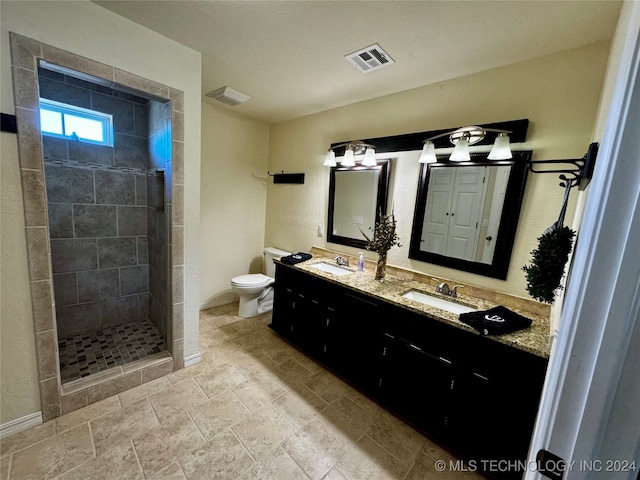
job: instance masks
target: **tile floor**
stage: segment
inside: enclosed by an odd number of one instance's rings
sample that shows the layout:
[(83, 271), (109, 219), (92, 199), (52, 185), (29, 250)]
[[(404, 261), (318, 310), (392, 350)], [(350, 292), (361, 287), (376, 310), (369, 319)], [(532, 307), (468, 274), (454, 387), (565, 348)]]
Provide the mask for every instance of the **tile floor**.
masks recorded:
[(290, 346), (269, 329), (270, 313), (250, 320), (236, 317), (237, 303), (201, 312), (200, 338), (203, 361), (197, 365), (178, 371), (10, 437), (0, 443), (0, 480), (92, 480), (183, 479), (362, 480), (389, 479), (422, 480), (432, 478), (470, 480), (482, 478), (474, 473), (436, 471), (435, 462), (454, 460), (449, 454)]
[(135, 322), (106, 329), (90, 334), (64, 338), (58, 340), (61, 376), (62, 384), (96, 373), (137, 360), (164, 350), (164, 339), (155, 326), (149, 320)]

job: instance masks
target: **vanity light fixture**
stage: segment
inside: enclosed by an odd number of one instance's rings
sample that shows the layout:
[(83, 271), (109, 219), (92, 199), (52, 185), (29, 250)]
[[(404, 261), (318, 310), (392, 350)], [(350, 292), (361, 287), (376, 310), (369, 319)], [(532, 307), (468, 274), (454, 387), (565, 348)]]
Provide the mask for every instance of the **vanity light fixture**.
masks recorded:
[(432, 141), (426, 140), (424, 144), (420, 158), (418, 163), (437, 163), (437, 158), (435, 152), (435, 146)]
[(450, 141), (455, 147), (449, 158), (452, 161), (470, 161), (469, 147), (481, 141), (485, 138), (487, 132), (498, 132), (494, 145), (488, 156), (489, 160), (501, 160), (513, 158), (511, 152), (509, 145), (509, 138), (508, 134), (513, 132), (505, 130), (486, 128), (475, 126), (468, 126), (437, 135), (424, 140), (424, 146), (418, 163), (433, 163), (438, 162), (435, 153), (435, 147), (432, 140), (448, 136)]
[(332, 146), (334, 147), (329, 149), (323, 165), (330, 167), (334, 167), (337, 165), (336, 160), (336, 156), (333, 148), (345, 147), (345, 152), (341, 162), (340, 160), (341, 166), (348, 167), (355, 166), (355, 156), (364, 153), (364, 157), (361, 164), (364, 166), (375, 166), (377, 163), (375, 157), (375, 146), (359, 141), (354, 141)]
[(329, 167), (333, 167), (337, 166), (335, 152), (331, 149), (329, 149), (323, 165)]

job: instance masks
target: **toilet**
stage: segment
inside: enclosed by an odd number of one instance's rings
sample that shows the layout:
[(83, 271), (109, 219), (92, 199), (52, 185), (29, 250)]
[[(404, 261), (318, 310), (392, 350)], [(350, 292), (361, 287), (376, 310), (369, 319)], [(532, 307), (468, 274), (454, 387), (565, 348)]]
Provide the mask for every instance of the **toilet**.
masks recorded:
[(262, 274), (249, 274), (237, 276), (231, 279), (231, 288), (239, 297), (239, 307), (238, 316), (245, 318), (251, 318), (269, 311), (273, 309), (273, 288), (271, 286), (275, 279), (275, 265), (273, 262), (274, 258), (290, 255), (291, 254), (273, 247), (266, 247), (263, 252), (266, 275)]

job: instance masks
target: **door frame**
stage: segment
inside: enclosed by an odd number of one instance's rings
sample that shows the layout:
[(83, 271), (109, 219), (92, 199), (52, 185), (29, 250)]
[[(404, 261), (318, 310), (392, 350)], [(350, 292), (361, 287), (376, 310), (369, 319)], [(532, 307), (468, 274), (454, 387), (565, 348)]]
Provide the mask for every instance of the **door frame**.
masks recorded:
[(638, 471), (595, 471), (581, 468), (580, 461), (601, 461), (604, 469), (607, 461), (640, 461), (640, 421), (637, 414), (637, 406), (640, 402), (640, 389), (636, 374), (640, 368), (637, 340), (640, 336), (640, 200), (640, 142), (638, 133), (640, 124), (640, 2), (630, 2), (622, 8), (621, 18), (628, 23), (611, 103), (594, 173), (588, 192), (583, 218), (567, 283), (557, 341), (554, 347), (530, 451), (526, 480), (543, 480), (543, 476), (533, 468), (537, 453), (543, 448), (568, 462), (579, 462), (563, 474), (566, 480), (588, 478), (625, 479), (636, 478)]
[[(24, 208), (28, 264), (42, 417), (46, 421), (159, 377), (184, 366), (184, 168), (184, 92), (119, 69), (18, 34), (10, 32), (12, 75), (16, 120), (18, 130), (17, 139)], [(111, 371), (95, 375), (95, 378), (71, 388), (63, 388), (60, 375), (50, 247), (42, 143), (39, 122), (39, 103), (37, 70), (39, 59), (154, 96), (172, 101), (172, 169), (170, 206), (171, 210), (170, 252), (167, 257), (170, 268), (167, 308), (167, 347), (172, 355), (167, 358), (141, 360), (126, 371), (121, 368), (118, 376)]]

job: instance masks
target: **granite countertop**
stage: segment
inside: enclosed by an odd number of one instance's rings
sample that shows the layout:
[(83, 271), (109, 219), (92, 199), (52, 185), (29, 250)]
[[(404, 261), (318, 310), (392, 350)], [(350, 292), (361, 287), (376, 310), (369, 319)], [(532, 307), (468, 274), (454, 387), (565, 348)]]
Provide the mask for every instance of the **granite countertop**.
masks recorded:
[[(438, 321), (452, 325), (458, 328), (479, 334), (475, 329), (458, 320), (458, 315), (450, 312), (427, 305), (417, 301), (406, 299), (401, 296), (411, 290), (417, 290), (429, 295), (484, 310), (497, 306), (495, 303), (475, 298), (459, 293), (456, 299), (435, 293), (435, 285), (430, 285), (413, 280), (407, 280), (387, 273), (384, 282), (374, 281), (374, 270), (365, 268), (361, 273), (354, 266), (342, 267), (354, 272), (346, 275), (335, 275), (312, 267), (317, 263), (325, 263), (337, 265), (334, 259), (316, 256), (312, 259), (293, 265), (286, 266), (301, 270), (317, 277), (322, 278), (355, 291), (359, 291)], [(549, 319), (543, 316), (511, 308), (510, 309), (532, 320), (532, 326), (526, 329), (502, 335), (488, 336), (486, 338), (508, 345), (544, 358), (549, 358)]]

